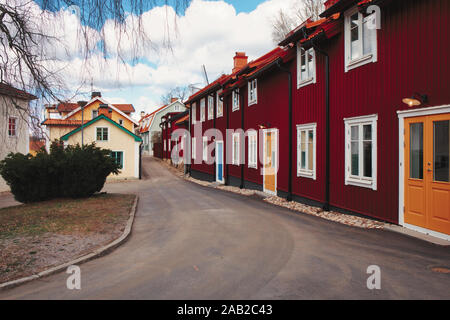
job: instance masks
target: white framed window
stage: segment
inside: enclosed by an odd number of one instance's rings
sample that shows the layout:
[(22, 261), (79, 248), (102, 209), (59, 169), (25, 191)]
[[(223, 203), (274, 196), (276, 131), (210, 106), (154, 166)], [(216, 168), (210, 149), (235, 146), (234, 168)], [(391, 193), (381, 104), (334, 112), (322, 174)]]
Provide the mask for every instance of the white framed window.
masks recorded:
[(208, 97), (208, 120), (212, 120), (214, 117), (214, 96), (210, 95)]
[(257, 169), (257, 159), (258, 153), (257, 132), (254, 130), (248, 132), (248, 167), (251, 168)]
[(108, 141), (109, 135), (108, 128), (106, 127), (96, 127), (96, 140), (99, 141)]
[(310, 178), (315, 180), (316, 178), (316, 122), (311, 124), (307, 124), (297, 125), (297, 177), (303, 177)]
[(203, 137), (203, 143), (202, 148), (203, 146), (202, 150), (203, 156), (202, 158), (205, 163), (208, 159), (208, 137)]
[(192, 159), (196, 159), (196, 138), (192, 138)]
[(92, 110), (92, 119), (96, 118), (97, 116), (98, 118), (98, 110)]
[(192, 124), (195, 124), (196, 122), (196, 115), (197, 105), (196, 103), (192, 105), (192, 109), (191, 113), (193, 114), (191, 114), (192, 118)]
[(377, 61), (377, 30), (373, 23), (374, 19), (377, 19), (376, 15), (376, 11), (370, 15), (365, 16), (356, 8), (348, 10), (345, 14), (344, 24), (345, 32), (345, 72), (368, 63)]
[(176, 112), (180, 111), (180, 107), (179, 104), (175, 104), (174, 109), (175, 113)]
[(238, 90), (233, 90), (232, 95), (232, 110), (233, 112), (237, 110), (239, 110), (239, 94), (239, 90), (237, 89)]
[(17, 118), (15, 117), (9, 117), (8, 120), (8, 136), (11, 137), (16, 137), (17, 135)]
[(233, 133), (232, 139), (233, 143), (232, 154), (232, 164), (235, 165), (240, 165), (240, 134), (238, 133)]
[(299, 88), (311, 84), (316, 83), (316, 63), (315, 52), (313, 48), (307, 49), (303, 48), (298, 43), (297, 48), (297, 88)]
[(223, 102), (220, 98), (220, 94), (222, 93), (222, 90), (221, 90), (216, 93), (216, 117), (222, 117), (223, 115)]
[(123, 119), (119, 119), (118, 122), (122, 127), (123, 125)]
[(369, 188), (377, 191), (377, 125), (378, 115), (367, 116), (344, 119), (345, 127), (345, 185), (352, 185)]
[(248, 82), (248, 104), (249, 106), (255, 104), (257, 104), (257, 79), (255, 79)]
[(204, 97), (202, 100), (201, 98), (200, 105), (200, 121), (203, 122), (205, 121), (205, 111), (206, 113), (205, 107), (206, 101)]

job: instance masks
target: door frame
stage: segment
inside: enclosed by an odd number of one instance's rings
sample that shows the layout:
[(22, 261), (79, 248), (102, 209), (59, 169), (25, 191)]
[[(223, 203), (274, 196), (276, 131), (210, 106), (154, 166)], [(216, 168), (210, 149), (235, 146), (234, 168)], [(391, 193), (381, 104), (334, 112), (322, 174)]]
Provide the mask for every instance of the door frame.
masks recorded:
[[(279, 154), (278, 145), (279, 133), (278, 129), (274, 128), (270, 128), (272, 129), (263, 129), (263, 192), (268, 194), (277, 196), (277, 180), (279, 165)], [(268, 132), (273, 133), (275, 133), (276, 137), (275, 144), (277, 152), (276, 157), (277, 157), (276, 162), (277, 169), (275, 175), (275, 191), (267, 190), (266, 191), (265, 184), (265, 167), (266, 147), (266, 137)]]
[(450, 235), (445, 234), (417, 226), (405, 223), (404, 218), (404, 212), (405, 208), (404, 197), (405, 170), (404, 166), (405, 156), (404, 152), (405, 140), (405, 133), (404, 122), (405, 118), (433, 115), (446, 113), (450, 113), (450, 105), (444, 105), (440, 106), (430, 107), (425, 108), (401, 111), (397, 111), (399, 122), (399, 193), (398, 221), (400, 225), (409, 229), (430, 235), (439, 238), (450, 241)]
[[(224, 169), (225, 164), (224, 163), (224, 141), (215, 141), (216, 144), (215, 149), (216, 170), (215, 174), (216, 174), (215, 178), (216, 182), (218, 182), (221, 184), (225, 184)], [(218, 164), (218, 150), (217, 145), (220, 144), (222, 145), (222, 155), (221, 159), (222, 167), (222, 180), (218, 180), (219, 167)]]

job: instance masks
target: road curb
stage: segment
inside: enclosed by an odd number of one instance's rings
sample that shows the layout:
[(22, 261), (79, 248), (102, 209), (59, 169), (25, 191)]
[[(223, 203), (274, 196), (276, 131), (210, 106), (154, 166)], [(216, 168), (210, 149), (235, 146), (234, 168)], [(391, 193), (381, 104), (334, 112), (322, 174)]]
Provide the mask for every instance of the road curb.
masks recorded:
[(112, 251), (116, 248), (124, 243), (128, 239), (131, 234), (133, 224), (137, 208), (139, 198), (136, 194), (133, 205), (130, 211), (130, 216), (125, 227), (124, 231), (120, 237), (108, 244), (100, 248), (96, 249), (90, 253), (66, 263), (56, 266), (33, 275), (11, 281), (0, 284), (0, 291), (12, 288), (28, 282), (54, 274), (62, 271), (66, 269), (72, 265), (78, 265), (89, 261), (102, 256)]

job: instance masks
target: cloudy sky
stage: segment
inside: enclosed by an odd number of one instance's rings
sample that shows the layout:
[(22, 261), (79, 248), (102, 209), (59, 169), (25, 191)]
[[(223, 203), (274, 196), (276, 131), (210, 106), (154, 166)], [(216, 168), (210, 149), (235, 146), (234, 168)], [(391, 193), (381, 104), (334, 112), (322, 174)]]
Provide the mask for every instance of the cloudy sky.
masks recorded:
[[(125, 53), (125, 63), (113, 57), (99, 62), (93, 58), (86, 68), (78, 55), (58, 54), (58, 48), (53, 48), (53, 54), (64, 57), (62, 71), (69, 87), (77, 88), (81, 79), (92, 78), (94, 91), (101, 91), (104, 97), (112, 103), (132, 103), (136, 109), (136, 117), (142, 110), (150, 112), (158, 107), (161, 95), (174, 87), (192, 85), (202, 88), (205, 84), (201, 66), (205, 64), (210, 82), (223, 73), (231, 73), (234, 53), (238, 51), (246, 52), (250, 60), (258, 57), (274, 48), (271, 33), (271, 21), (278, 10), (290, 8), (295, 0), (232, 0), (220, 1), (192, 0), (188, 8), (178, 15), (171, 7), (156, 7), (143, 14), (144, 27), (151, 41), (139, 54), (139, 62), (127, 62), (127, 50), (132, 48), (132, 39), (122, 37), (121, 45), (122, 53)], [(78, 18), (68, 11), (58, 13), (65, 16), (64, 26), (57, 29), (58, 36), (63, 36), (69, 49), (64, 52), (76, 51)], [(117, 43), (116, 30), (107, 22), (104, 27), (107, 43), (113, 53)], [(165, 50), (164, 45), (170, 37), (173, 50)], [(90, 82), (81, 90), (87, 93), (90, 89)], [(88, 98), (79, 95), (76, 99)]]

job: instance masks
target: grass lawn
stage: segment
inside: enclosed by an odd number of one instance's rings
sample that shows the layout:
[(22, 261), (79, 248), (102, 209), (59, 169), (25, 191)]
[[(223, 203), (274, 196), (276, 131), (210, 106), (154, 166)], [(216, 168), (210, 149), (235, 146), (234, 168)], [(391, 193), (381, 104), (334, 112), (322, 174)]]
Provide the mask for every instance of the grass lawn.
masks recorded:
[(27, 204), (0, 209), (0, 283), (36, 273), (48, 268), (71, 260), (118, 238), (122, 233), (129, 217), (129, 213), (135, 199), (135, 195), (101, 194), (85, 199), (60, 199), (31, 204)]

